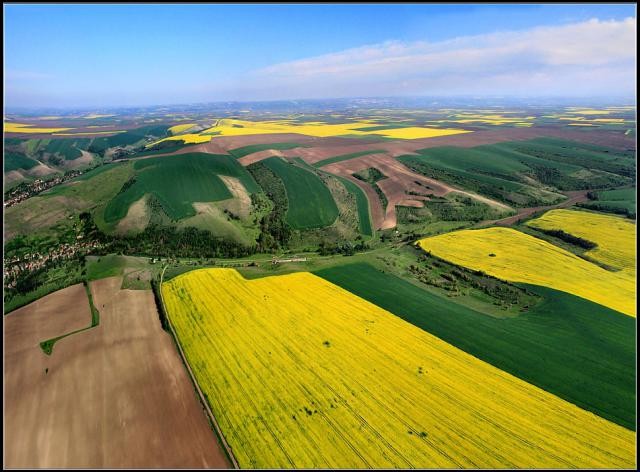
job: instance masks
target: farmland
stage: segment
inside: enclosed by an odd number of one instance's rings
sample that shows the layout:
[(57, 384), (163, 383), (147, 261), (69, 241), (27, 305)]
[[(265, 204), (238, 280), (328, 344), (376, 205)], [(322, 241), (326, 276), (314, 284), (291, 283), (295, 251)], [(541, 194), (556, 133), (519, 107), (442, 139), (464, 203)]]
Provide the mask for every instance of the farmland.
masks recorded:
[(585, 255), (595, 260), (606, 264), (615, 269), (635, 274), (636, 250), (635, 246), (636, 232), (636, 225), (632, 222), (623, 218), (582, 211), (560, 209), (550, 211), (538, 218), (527, 222), (528, 226), (538, 229), (547, 230), (559, 230), (595, 243), (598, 247), (585, 251)]
[(636, 188), (623, 188), (625, 189), (608, 190), (591, 193), (595, 197), (590, 201), (582, 203), (580, 206), (594, 210), (624, 215), (630, 218), (635, 218), (636, 212)]
[[(463, 230), (420, 240), (419, 245), (426, 251), (436, 256), (473, 270), (481, 270), (490, 275), (506, 280), (544, 286), (567, 292), (590, 300), (631, 316), (636, 315), (635, 298), (635, 277), (631, 274), (610, 272), (571, 253), (545, 241), (509, 228), (500, 228), (496, 227), (477, 230)], [(457, 250), (464, 246), (464, 251)]]
[[(5, 185), (15, 186), (5, 207), (5, 261), (11, 273), (5, 284), (5, 320), (10, 322), (7, 426), (19, 430), (9, 443), (11, 464), (60, 467), (208, 467), (229, 466), (188, 377), (192, 375), (240, 468), (376, 468), (633, 467), (636, 434), (635, 263), (635, 141), (628, 131), (634, 111), (603, 108), (369, 108), (359, 105), (330, 113), (326, 103), (301, 113), (271, 103), (238, 112), (230, 103), (219, 107), (135, 110), (35, 117), (10, 116), (10, 121), (35, 129), (69, 128), (62, 132), (9, 133), (5, 140)], [(92, 313), (81, 283), (87, 283), (101, 324), (92, 327)], [(186, 354), (185, 365), (167, 332), (165, 313), (173, 323), (174, 337)], [(39, 344), (54, 339), (58, 339), (47, 356)]]
[[(134, 468), (146, 466), (161, 467), (224, 467), (227, 463), (203, 414), (169, 336), (161, 330), (151, 291), (119, 290), (121, 278), (110, 278), (91, 283), (94, 302), (100, 309), (100, 326), (67, 337), (57, 342), (51, 355), (47, 356), (40, 349), (39, 342), (86, 326), (92, 321), (87, 296), (83, 285), (76, 285), (52, 294), (5, 317), (6, 343), (5, 396), (6, 428), (13, 432), (7, 439), (5, 465), (11, 468)], [(158, 407), (163, 409), (163, 415), (156, 414)]]
[(176, 277), (162, 286), (167, 312), (196, 377), (241, 467), (625, 467), (634, 463), (634, 433), (584, 411), (540, 389), (488, 365), (379, 308), (311, 274), (301, 273), (247, 281), (231, 269), (201, 270)]
[(586, 300), (566, 293), (538, 286), (526, 286), (530, 290), (543, 297), (543, 301), (514, 317), (496, 318), (454, 301), (443, 294), (434, 293), (421, 286), (365, 263), (353, 263), (317, 270), (315, 274), (388, 311), (479, 359), (609, 420), (630, 428), (635, 428), (635, 352), (634, 319)]
[(286, 217), (287, 222), (295, 229), (306, 229), (322, 227), (332, 224), (338, 216), (338, 210), (330, 192), (316, 175), (309, 171), (278, 158), (270, 158), (262, 162), (281, 179), (285, 186), (288, 202)]
[(119, 194), (108, 203), (105, 209), (105, 221), (112, 223), (122, 219), (131, 205), (146, 194), (151, 194), (158, 199), (165, 213), (173, 220), (177, 220), (196, 215), (192, 206), (193, 202), (211, 202), (234, 197), (218, 175), (237, 176), (250, 191), (255, 191), (257, 185), (241, 166), (230, 156), (217, 156), (198, 153), (184, 154), (180, 158), (170, 157), (162, 157), (137, 161), (134, 165), (136, 174), (129, 184), (125, 185)]

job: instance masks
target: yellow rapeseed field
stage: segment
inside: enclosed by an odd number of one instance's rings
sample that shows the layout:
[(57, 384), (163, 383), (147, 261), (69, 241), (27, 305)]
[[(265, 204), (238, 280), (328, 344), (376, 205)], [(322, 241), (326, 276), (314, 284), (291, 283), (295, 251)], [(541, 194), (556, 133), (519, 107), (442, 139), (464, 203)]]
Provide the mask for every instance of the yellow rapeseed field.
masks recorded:
[(635, 296), (636, 292), (634, 278), (623, 272), (610, 272), (563, 249), (545, 241), (513, 229), (496, 227), (478, 230), (462, 230), (420, 240), (419, 245), (436, 256), (474, 270), (481, 270), (488, 274), (508, 281), (521, 282), (550, 287), (576, 295), (632, 316), (636, 315)]
[(113, 114), (97, 114), (93, 113), (95, 114), (89, 114), (84, 116), (83, 118), (88, 119), (94, 119), (112, 117), (117, 116)]
[(173, 126), (169, 128), (170, 133), (174, 135), (178, 134), (191, 128), (196, 125), (194, 124), (196, 123), (189, 123), (185, 124), (182, 124)]
[(587, 251), (585, 255), (635, 276), (636, 248), (636, 226), (631, 220), (620, 217), (589, 212), (560, 209), (555, 209), (547, 212), (541, 217), (529, 221), (526, 225), (536, 228), (551, 230), (560, 230), (598, 244), (597, 248)]
[[(186, 135), (169, 137), (151, 144), (152, 145), (165, 140), (181, 139), (185, 136), (207, 136), (207, 141), (213, 136), (235, 136), (256, 134), (294, 133), (320, 137), (326, 137), (346, 135), (361, 136), (373, 135), (373, 134), (396, 139), (410, 139), (425, 138), (471, 132), (466, 130), (456, 129), (417, 127), (412, 127), (383, 130), (363, 131), (357, 129), (370, 127), (377, 124), (368, 120), (364, 120), (342, 124), (331, 124), (320, 122), (314, 122), (296, 123), (290, 120), (262, 121), (256, 122), (233, 119), (219, 119), (214, 126), (204, 130), (198, 135)], [(192, 142), (204, 142), (195, 140), (196, 138), (190, 138)]]
[(232, 269), (202, 269), (179, 276), (161, 286), (166, 310), (189, 363), (241, 468), (392, 468), (607, 467), (634, 467), (635, 433), (588, 412), (473, 357), (380, 308), (310, 273), (299, 273), (248, 280)]
[(34, 125), (29, 124), (25, 124), (10, 122), (4, 122), (4, 133), (51, 133), (70, 130), (74, 128), (52, 128), (34, 127)]
[(439, 123), (453, 122), (458, 123), (477, 123), (493, 125), (499, 125), (512, 124), (515, 126), (530, 126), (534, 123), (530, 120), (535, 120), (535, 116), (517, 117), (504, 116), (503, 114), (487, 113), (488, 114), (468, 113), (458, 113), (453, 115), (447, 119), (433, 121)]
[(100, 135), (107, 134), (111, 135), (114, 134), (123, 133), (127, 131), (121, 130), (118, 131), (98, 131), (82, 132), (60, 133), (57, 132), (52, 134), (56, 136), (71, 136), (92, 135)]
[(210, 135), (206, 135), (187, 133), (189, 134), (184, 134), (175, 136), (171, 136), (146, 145), (147, 148), (157, 144), (164, 141), (179, 140), (183, 140), (187, 144), (194, 144), (208, 142), (211, 140), (212, 136)]

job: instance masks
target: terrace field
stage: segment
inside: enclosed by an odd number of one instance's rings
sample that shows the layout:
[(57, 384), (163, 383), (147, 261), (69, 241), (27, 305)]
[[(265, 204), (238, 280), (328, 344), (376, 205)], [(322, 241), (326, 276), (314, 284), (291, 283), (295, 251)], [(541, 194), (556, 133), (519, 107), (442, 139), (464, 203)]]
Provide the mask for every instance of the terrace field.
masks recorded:
[(161, 286), (167, 312), (187, 359), (241, 467), (301, 467), (305, 468), (362, 467), (630, 467), (634, 462), (635, 434), (481, 361), (376, 306), (308, 272), (248, 281), (231, 268), (194, 271), (177, 277)]
[(493, 228), (458, 231), (420, 240), (419, 244), (422, 249), (436, 256), (461, 266), (480, 271), (505, 280), (544, 286), (579, 296), (634, 317), (636, 313), (635, 298), (635, 275), (624, 272), (611, 272), (577, 256), (548, 242), (510, 228)]

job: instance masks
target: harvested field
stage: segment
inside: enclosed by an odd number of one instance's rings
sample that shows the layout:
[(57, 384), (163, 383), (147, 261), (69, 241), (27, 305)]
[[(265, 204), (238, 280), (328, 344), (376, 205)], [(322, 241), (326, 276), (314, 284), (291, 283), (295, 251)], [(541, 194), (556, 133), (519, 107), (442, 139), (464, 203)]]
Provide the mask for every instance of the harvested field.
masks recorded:
[(52, 294), (5, 317), (5, 428), (10, 432), (5, 443), (5, 466), (13, 468), (175, 468), (224, 467), (228, 465), (198, 401), (195, 392), (169, 335), (162, 330), (151, 291), (120, 290), (121, 277), (114, 277), (90, 283), (94, 302), (100, 313), (100, 326), (59, 340), (50, 356), (45, 355), (37, 344), (40, 340), (89, 325), (91, 317), (84, 286), (78, 285)]
[[(372, 154), (334, 163), (323, 167), (323, 170), (339, 176), (347, 178), (357, 184), (366, 192), (372, 207), (372, 215), (375, 229), (388, 229), (396, 226), (396, 205), (423, 207), (423, 201), (428, 199), (427, 194), (432, 194), (436, 196), (443, 196), (453, 191), (457, 192), (491, 205), (506, 210), (510, 209), (505, 205), (472, 193), (460, 190), (436, 180), (413, 172), (399, 161), (387, 154)], [(386, 211), (383, 210), (380, 200), (374, 189), (368, 184), (352, 177), (352, 174), (372, 167), (381, 171), (387, 178), (376, 183), (384, 193), (388, 201)], [(407, 192), (415, 192), (423, 195), (411, 195)]]
[(430, 468), (633, 467), (635, 456), (635, 433), (601, 418), (475, 358), (382, 309), (310, 273), (300, 273), (246, 280), (233, 269), (204, 269), (177, 276), (162, 286), (167, 310), (185, 354), (241, 468)]

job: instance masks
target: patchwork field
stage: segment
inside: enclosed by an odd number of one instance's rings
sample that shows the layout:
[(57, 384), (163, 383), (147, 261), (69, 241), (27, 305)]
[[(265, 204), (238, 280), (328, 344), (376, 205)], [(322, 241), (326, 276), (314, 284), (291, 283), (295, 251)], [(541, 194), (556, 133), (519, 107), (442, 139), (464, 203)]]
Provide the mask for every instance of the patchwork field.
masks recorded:
[(354, 137), (378, 136), (390, 139), (417, 139), (468, 133), (468, 130), (437, 127), (420, 127), (410, 126), (399, 128), (371, 127), (372, 122), (364, 121), (356, 121), (337, 124), (324, 122), (310, 122), (300, 123), (289, 120), (251, 121), (235, 119), (218, 119), (213, 126), (197, 134), (190, 134), (168, 137), (150, 144), (155, 145), (166, 140), (186, 139), (190, 142), (202, 142), (220, 136), (230, 136), (280, 134), (293, 133), (317, 137), (349, 136)]
[(191, 153), (175, 157), (158, 157), (135, 161), (134, 168), (137, 174), (122, 189), (120, 193), (107, 204), (104, 215), (106, 221), (112, 223), (125, 217), (130, 206), (145, 195), (150, 194), (157, 198), (166, 214), (174, 221), (196, 215), (193, 202), (211, 202), (232, 198), (233, 195), (219, 176), (224, 175), (238, 178), (250, 192), (256, 191), (257, 185), (243, 167), (238, 164), (230, 155), (212, 155), (200, 153)]
[(241, 467), (538, 467), (632, 467), (635, 459), (635, 433), (600, 418), (485, 363), (340, 288), (310, 274), (302, 273), (247, 281), (232, 269), (200, 270), (176, 277), (162, 286), (167, 312), (195, 375)]
[(420, 240), (419, 244), (425, 251), (456, 264), (475, 270), (481, 270), (488, 274), (505, 280), (545, 286), (573, 294), (603, 305), (631, 316), (636, 316), (635, 296), (635, 277), (623, 272), (610, 272), (567, 251), (545, 241), (509, 228), (493, 228), (458, 231)]
[(618, 270), (625, 271), (634, 276), (636, 269), (636, 225), (628, 219), (582, 211), (559, 209), (549, 211), (542, 216), (527, 222), (528, 226), (545, 230), (559, 230), (597, 244), (596, 248), (588, 250), (584, 254), (593, 259), (606, 264)]
[(428, 291), (423, 283), (418, 285), (364, 263), (352, 263), (314, 271), (315, 274), (388, 311), (479, 359), (609, 420), (635, 430), (635, 319), (579, 297), (540, 286), (527, 285), (527, 289), (541, 296), (543, 300), (514, 317), (498, 318), (479, 312), (448, 297)]
[(286, 216), (287, 222), (295, 229), (321, 228), (332, 224), (338, 216), (338, 209), (329, 191), (317, 175), (309, 171), (279, 158), (269, 158), (262, 162), (283, 181), (286, 191), (288, 202), (288, 208)]
[(148, 291), (119, 290), (121, 278), (117, 277), (90, 283), (94, 302), (100, 313), (100, 326), (69, 336), (57, 342), (50, 357), (38, 346), (41, 341), (87, 326), (92, 320), (85, 287), (77, 285), (54, 293), (5, 316), (5, 428), (13, 433), (6, 438), (5, 466), (12, 468), (136, 468), (153, 467), (170, 468), (227, 467), (226, 459), (219, 447), (170, 338), (161, 328), (152, 293)]
[[(495, 207), (502, 211), (511, 210), (508, 206), (482, 196), (456, 188), (435, 179), (429, 178), (413, 171), (398, 160), (386, 154), (368, 154), (345, 160), (340, 160), (323, 166), (323, 170), (342, 177), (351, 181), (366, 192), (372, 207), (372, 212), (375, 228), (387, 229), (395, 227), (397, 223), (396, 212), (396, 205), (405, 206), (422, 207), (431, 196), (442, 196), (454, 191)], [(382, 208), (382, 204), (379, 197), (370, 184), (354, 178), (353, 174), (369, 168), (375, 168), (387, 177), (376, 183), (386, 198), (387, 202), (386, 208)]]

